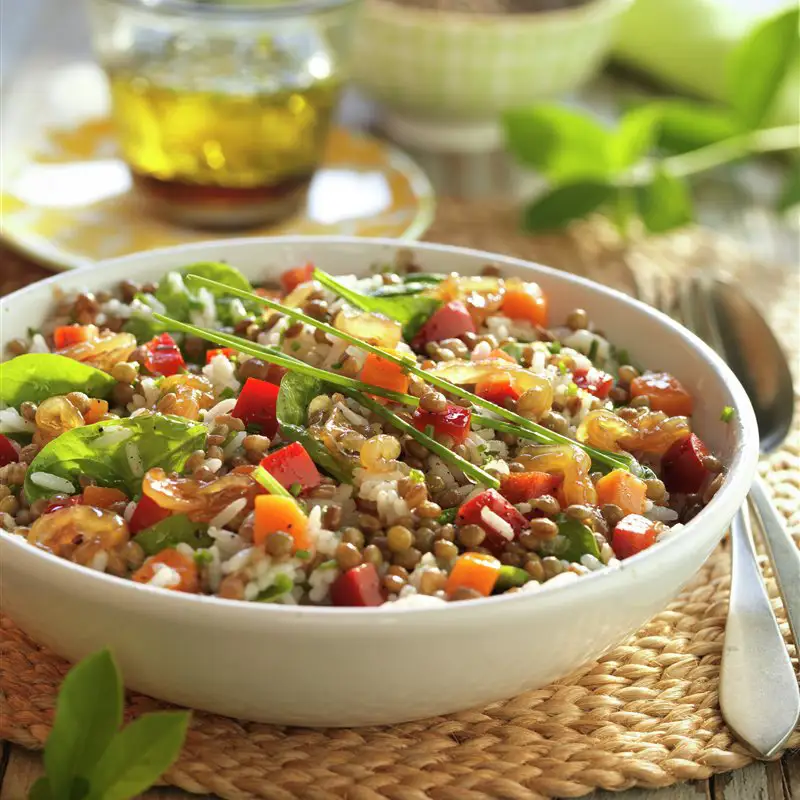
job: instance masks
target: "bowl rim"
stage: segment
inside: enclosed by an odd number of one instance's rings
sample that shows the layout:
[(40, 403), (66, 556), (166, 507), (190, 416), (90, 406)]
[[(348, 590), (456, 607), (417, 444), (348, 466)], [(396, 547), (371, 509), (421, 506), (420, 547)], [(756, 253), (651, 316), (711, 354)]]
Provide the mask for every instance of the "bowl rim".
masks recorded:
[(759, 436), (754, 410), (744, 389), (730, 368), (719, 355), (697, 336), (661, 312), (622, 292), (587, 278), (523, 259), (470, 248), (425, 242), (412, 243), (396, 239), (337, 236), (288, 236), (211, 240), (149, 250), (99, 262), (85, 269), (60, 273), (22, 288), (0, 299), (0, 310), (27, 295), (36, 294), (81, 275), (87, 276), (84, 285), (91, 286), (91, 277), (102, 277), (107, 269), (158, 261), (167, 255), (186, 254), (188, 261), (194, 252), (216, 249), (232, 249), (230, 260), (235, 263), (235, 250), (262, 246), (267, 250), (284, 246), (320, 245), (362, 247), (366, 250), (385, 248), (444, 253), (527, 270), (578, 285), (645, 314), (683, 339), (687, 346), (699, 352), (715, 379), (725, 384), (731, 393), (736, 414), (732, 421), (737, 427), (737, 445), (730, 463), (727, 480), (709, 503), (674, 536), (669, 536), (621, 563), (619, 567), (601, 569), (582, 576), (579, 581), (549, 588), (546, 594), (518, 592), (477, 599), (470, 602), (424, 606), (385, 604), (374, 608), (263, 604), (169, 591), (92, 570), (34, 547), (13, 533), (0, 529), (0, 540), (25, 549), (71, 573), (77, 579), (98, 581), (109, 584), (109, 591), (125, 592), (129, 602), (163, 599), (171, 603), (174, 610), (198, 608), (204, 605), (223, 610), (228, 608), (241, 619), (250, 614), (271, 615), (288, 619), (302, 617), (335, 620), (339, 623), (356, 623), (361, 620), (390, 621), (408, 615), (423, 615), (428, 618), (486, 612), (499, 611), (502, 604), (531, 602), (534, 597), (559, 598), (564, 591), (589, 591), (603, 583), (613, 581), (618, 574), (657, 558), (660, 553), (677, 551), (697, 529), (728, 509), (731, 517), (745, 499), (756, 473), (759, 454)]
[(535, 25), (550, 27), (573, 27), (622, 14), (635, 0), (591, 0), (581, 5), (566, 8), (508, 14), (497, 14), (485, 12), (473, 12), (446, 10), (401, 5), (393, 0), (366, 0), (362, 12), (364, 18), (379, 18), (384, 22), (390, 22), (399, 26), (426, 26), (437, 27), (441, 25), (465, 29), (479, 27), (483, 29), (488, 25), (494, 29), (515, 30), (524, 24), (527, 30)]

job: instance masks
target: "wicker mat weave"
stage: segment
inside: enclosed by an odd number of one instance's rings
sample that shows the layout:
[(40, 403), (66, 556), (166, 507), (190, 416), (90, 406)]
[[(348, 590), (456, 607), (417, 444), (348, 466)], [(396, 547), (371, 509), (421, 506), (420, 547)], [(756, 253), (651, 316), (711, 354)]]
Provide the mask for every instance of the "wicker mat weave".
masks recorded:
[[(213, 793), (227, 799), (262, 798), (269, 800), (499, 800), (532, 800), (549, 797), (577, 797), (597, 788), (616, 790), (637, 786), (655, 788), (744, 766), (753, 758), (733, 738), (720, 717), (716, 694), (729, 582), (728, 554), (720, 547), (689, 587), (664, 611), (609, 654), (570, 677), (548, 687), (486, 708), (394, 727), (330, 731), (287, 729), (196, 713), (181, 759), (163, 779), (188, 791)], [(594, 223), (567, 236), (532, 240), (515, 233), (512, 213), (502, 208), (489, 209), (444, 202), (428, 238), (531, 258), (631, 289), (631, 268), (643, 277), (723, 264), (743, 280), (794, 353), (800, 343), (797, 312), (800, 293), (797, 274), (754, 266), (732, 245), (707, 232), (697, 231), (623, 247), (608, 230)], [(68, 665), (34, 644), (4, 617), (0, 658), (0, 736), (30, 748), (40, 748), (48, 734), (55, 694)], [(762, 467), (793, 533), (800, 537), (800, 429), (795, 430), (790, 442)], [(19, 262), (5, 254), (1, 274), (10, 283), (26, 282)], [(143, 696), (131, 695), (128, 710), (134, 715), (163, 705)], [(769, 585), (786, 636), (789, 632), (771, 578)], [(788, 746), (800, 747), (800, 731), (796, 731)]]

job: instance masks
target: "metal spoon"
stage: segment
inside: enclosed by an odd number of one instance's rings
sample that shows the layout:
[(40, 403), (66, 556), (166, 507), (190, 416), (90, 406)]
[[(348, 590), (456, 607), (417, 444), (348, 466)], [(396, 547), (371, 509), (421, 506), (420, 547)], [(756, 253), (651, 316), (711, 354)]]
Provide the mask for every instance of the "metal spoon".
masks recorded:
[[(740, 511), (732, 523), (732, 574), (730, 602), (720, 677), (720, 706), (727, 724), (745, 741), (767, 758), (779, 750), (796, 726), (800, 715), (800, 692), (791, 662), (769, 607), (756, 560), (746, 509)], [(765, 454), (779, 447), (791, 429), (794, 405), (792, 378), (787, 360), (764, 318), (736, 285), (726, 280), (705, 278), (685, 283), (680, 301), (689, 325), (724, 357), (741, 382), (753, 404), (759, 428), (761, 452)], [(757, 477), (751, 489), (750, 502), (755, 506), (795, 643), (800, 643), (800, 553), (768, 495), (762, 480)]]

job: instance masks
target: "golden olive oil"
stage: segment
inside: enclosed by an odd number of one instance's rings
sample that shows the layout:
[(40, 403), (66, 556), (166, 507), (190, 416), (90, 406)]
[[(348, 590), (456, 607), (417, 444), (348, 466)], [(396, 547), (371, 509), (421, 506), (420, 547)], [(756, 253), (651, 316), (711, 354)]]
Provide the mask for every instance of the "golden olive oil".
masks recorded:
[(339, 92), (338, 82), (331, 79), (318, 80), (307, 87), (266, 91), (233, 92), (175, 86), (158, 82), (142, 75), (111, 71), (110, 77), (113, 111), (122, 153), (131, 170), (135, 184), (172, 216), (195, 224), (236, 225), (277, 218), (291, 212), (303, 196), (322, 157), (327, 133)]

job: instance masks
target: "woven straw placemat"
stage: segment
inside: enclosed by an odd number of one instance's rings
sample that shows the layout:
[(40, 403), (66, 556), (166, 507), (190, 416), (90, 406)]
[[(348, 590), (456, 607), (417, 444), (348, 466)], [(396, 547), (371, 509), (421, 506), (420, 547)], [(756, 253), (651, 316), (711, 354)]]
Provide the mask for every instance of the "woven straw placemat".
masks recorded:
[[(281, 728), (195, 713), (184, 752), (163, 780), (192, 792), (211, 792), (229, 800), (264, 797), (268, 800), (483, 800), (576, 797), (598, 788), (617, 790), (638, 786), (654, 788), (742, 767), (753, 759), (722, 722), (717, 701), (717, 685), (729, 584), (729, 556), (721, 546), (693, 581), (670, 606), (606, 656), (552, 686), (485, 708), (393, 727), (329, 731)], [(790, 352), (798, 353), (800, 285), (798, 272), (752, 265), (736, 246), (706, 231), (693, 231), (626, 245), (600, 223), (586, 224), (563, 236), (533, 239), (517, 234), (511, 209), (444, 202), (428, 239), (492, 250), (541, 261), (631, 290), (633, 269), (645, 284), (653, 275), (678, 274), (692, 268), (725, 268), (739, 277), (773, 323)], [(56, 691), (69, 665), (36, 645), (4, 617), (0, 655), (0, 736), (30, 748), (40, 748), (48, 734)], [(800, 426), (783, 449), (762, 466), (792, 532), (800, 537)], [(31, 267), (4, 253), (1, 274), (7, 286), (31, 281)], [(141, 695), (130, 695), (127, 709), (132, 716), (164, 705)], [(791, 654), (795, 655), (772, 577), (767, 581)], [(790, 739), (789, 747), (800, 746), (799, 730)]]

